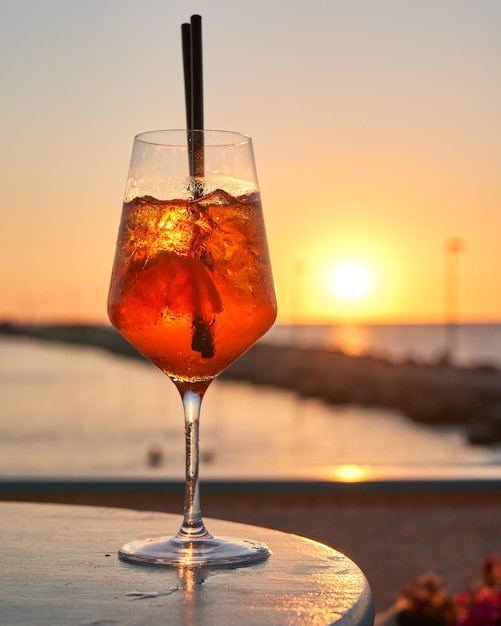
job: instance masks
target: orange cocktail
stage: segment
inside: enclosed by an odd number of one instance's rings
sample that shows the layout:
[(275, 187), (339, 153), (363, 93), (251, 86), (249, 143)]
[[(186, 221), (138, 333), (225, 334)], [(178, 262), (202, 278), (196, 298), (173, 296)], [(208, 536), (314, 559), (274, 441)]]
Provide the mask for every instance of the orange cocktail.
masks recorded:
[(276, 303), (259, 193), (255, 192), (235, 198), (225, 191), (217, 190), (196, 200), (180, 200), (160, 201), (148, 196), (134, 199), (124, 205), (118, 239), (116, 261), (112, 277), (108, 306), (110, 320), (120, 333), (148, 359), (173, 379), (191, 381), (211, 379), (219, 374), (270, 328), (276, 316)]

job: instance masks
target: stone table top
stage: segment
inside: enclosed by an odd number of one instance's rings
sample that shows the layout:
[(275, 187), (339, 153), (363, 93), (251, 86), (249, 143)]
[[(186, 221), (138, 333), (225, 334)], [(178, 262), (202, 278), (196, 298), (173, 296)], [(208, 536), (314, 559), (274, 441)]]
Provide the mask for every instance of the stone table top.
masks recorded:
[(324, 545), (302, 537), (259, 527), (214, 520), (205, 520), (211, 534), (251, 538), (266, 543), (273, 552), (267, 561), (245, 567), (231, 569), (150, 567), (121, 562), (117, 556), (117, 549), (129, 540), (176, 534), (182, 519), (178, 515), (86, 506), (0, 502), (1, 565), (0, 570), (0, 623), (5, 625), (72, 626), (145, 625), (168, 624), (184, 626), (269, 626), (305, 624), (348, 626), (372, 626), (374, 613), (372, 597), (368, 583), (360, 569), (344, 555)]

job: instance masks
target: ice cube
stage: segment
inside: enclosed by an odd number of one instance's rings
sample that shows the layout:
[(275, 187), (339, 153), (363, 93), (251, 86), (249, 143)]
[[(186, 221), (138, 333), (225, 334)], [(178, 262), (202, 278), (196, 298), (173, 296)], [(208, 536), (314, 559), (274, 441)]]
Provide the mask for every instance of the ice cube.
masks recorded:
[(205, 208), (213, 206), (228, 206), (234, 202), (234, 198), (228, 193), (220, 189), (218, 189), (204, 196), (197, 201), (197, 205), (201, 208)]

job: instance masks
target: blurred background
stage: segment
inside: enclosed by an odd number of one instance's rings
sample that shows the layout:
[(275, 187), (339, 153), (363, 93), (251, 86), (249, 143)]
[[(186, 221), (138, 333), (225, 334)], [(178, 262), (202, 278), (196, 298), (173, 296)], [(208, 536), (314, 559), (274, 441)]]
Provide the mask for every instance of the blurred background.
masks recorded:
[[(1, 143), (0, 320), (17, 324), (107, 324), (105, 303), (133, 136), (144, 130), (185, 127), (180, 25), (196, 12), (203, 15), (205, 127), (237, 130), (253, 136), (279, 304), (278, 322), (267, 338), (273, 345), (339, 350), (349, 355), (372, 354), (395, 360), (453, 361), (459, 364), (498, 366), (501, 362), (501, 274), (499, 267), (501, 128), (501, 6), (493, 0), (430, 3), (381, 0), (237, 3), (219, 0), (210, 3), (110, 0), (65, 1), (5, 0), (1, 3)], [(166, 401), (180, 411), (177, 393), (154, 369), (94, 352), (42, 345), (5, 337), (2, 341), (2, 471), (139, 469), (166, 427), (177, 433), (181, 422), (165, 421)], [(297, 418), (311, 433), (312, 443), (299, 454), (267, 431), (258, 439), (276, 447), (263, 465), (256, 463), (256, 450), (249, 451), (246, 472), (265, 466), (268, 473), (335, 463), (498, 462), (499, 449), (472, 448), (455, 426), (432, 431), (390, 411), (352, 406), (334, 407), (293, 395), (283, 395), (216, 384), (205, 405), (205, 439), (213, 462), (246, 448), (246, 433), (253, 423), (253, 414), (234, 416), (230, 396), (260, 398), (240, 405), (264, 402), (260, 414), (277, 417), (276, 403), (289, 421), (273, 429), (297, 439)], [(110, 427), (127, 437), (148, 421), (132, 452), (117, 434), (102, 436)], [(106, 439), (101, 455), (90, 455), (76, 429), (91, 432), (88, 447)], [(167, 462), (180, 473), (183, 467), (170, 441)], [(320, 460), (316, 434), (321, 427), (329, 443)], [(392, 445), (381, 445), (381, 437), (400, 433)], [(142, 382), (130, 384), (129, 375), (139, 376)]]
[(470, 490), (460, 498), (455, 491), (425, 501), (419, 480), (441, 477), (485, 480), (500, 474), (501, 452), (501, 279), (499, 256), (501, 177), (501, 4), (496, 0), (377, 0), (255, 0), (251, 2), (187, 0), (0, 0), (0, 120), (0, 217), (0, 478), (97, 477), (184, 479), (183, 411), (177, 390), (154, 366), (101, 348), (111, 335), (106, 315), (106, 299), (133, 137), (145, 130), (186, 127), (180, 26), (195, 12), (203, 16), (205, 126), (248, 133), (253, 139), (279, 305), (278, 323), (236, 369), (212, 384), (204, 401), (201, 426), (202, 478), (315, 480), (339, 483), (404, 478), (402, 490), (390, 501), (374, 493), (366, 500), (333, 499), (328, 510), (299, 498), (294, 514), (269, 501), (261, 507), (238, 501), (223, 510), (208, 506), (209, 514), (272, 526), (331, 543), (357, 560), (373, 584), (379, 611), (390, 604), (401, 584), (436, 566), (460, 589), (477, 576), (481, 556), (499, 548), (499, 506)]

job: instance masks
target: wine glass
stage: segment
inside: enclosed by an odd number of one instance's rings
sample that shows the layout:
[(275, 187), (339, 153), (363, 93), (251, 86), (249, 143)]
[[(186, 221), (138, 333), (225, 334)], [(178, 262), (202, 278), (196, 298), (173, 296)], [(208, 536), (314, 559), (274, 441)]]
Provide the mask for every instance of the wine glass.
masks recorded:
[(118, 332), (174, 382), (181, 396), (185, 414), (186, 474), (184, 518), (180, 530), (174, 537), (133, 541), (119, 549), (120, 558), (137, 563), (184, 566), (197, 565), (237, 565), (262, 560), (271, 553), (266, 545), (246, 539), (215, 538), (206, 529), (201, 516), (199, 489), (199, 418), (202, 399), (211, 382), (252, 345), (273, 325), (276, 315), (276, 301), (251, 141), (248, 136), (226, 131), (192, 130), (166, 130), (145, 133), (135, 136), (108, 299), (108, 316)]

